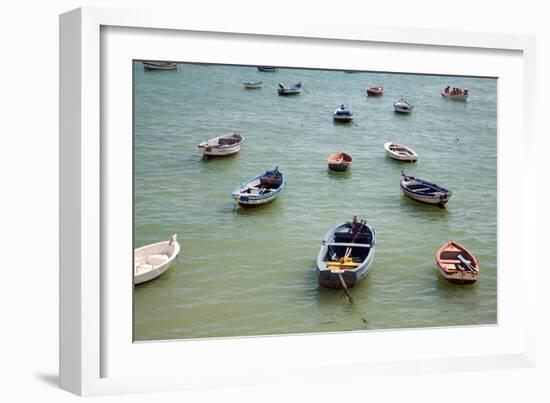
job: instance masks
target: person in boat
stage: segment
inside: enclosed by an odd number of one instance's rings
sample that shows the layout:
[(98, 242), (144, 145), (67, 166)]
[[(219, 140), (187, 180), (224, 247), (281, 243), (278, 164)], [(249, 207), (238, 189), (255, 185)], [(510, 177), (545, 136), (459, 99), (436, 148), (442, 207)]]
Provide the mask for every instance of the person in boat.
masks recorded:
[(444, 91), (446, 93), (448, 93), (450, 88), (450, 86), (447, 86)]

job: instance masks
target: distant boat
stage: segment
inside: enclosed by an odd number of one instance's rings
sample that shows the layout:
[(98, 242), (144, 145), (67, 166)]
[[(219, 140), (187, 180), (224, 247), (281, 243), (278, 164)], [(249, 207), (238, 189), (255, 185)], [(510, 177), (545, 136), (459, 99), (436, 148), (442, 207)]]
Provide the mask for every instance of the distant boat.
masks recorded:
[(285, 186), (285, 178), (282, 172), (280, 172), (277, 167), (271, 171), (267, 171), (263, 174), (256, 177), (242, 184), (233, 190), (232, 195), (233, 199), (241, 206), (249, 207), (256, 206), (268, 203), (272, 201), (281, 193)]
[(163, 274), (169, 267), (180, 251), (180, 246), (177, 240), (177, 235), (173, 234), (169, 240), (144, 246), (134, 250), (134, 284), (140, 284), (154, 279)]
[(258, 71), (265, 72), (277, 72), (278, 70), (278, 68), (270, 66), (258, 66), (257, 69)]
[(178, 66), (177, 63), (171, 62), (143, 62), (143, 66), (145, 71), (160, 71), (177, 70)]
[(283, 84), (279, 83), (278, 94), (281, 95), (296, 95), (302, 92), (302, 85), (301, 81), (289, 87), (284, 86)]
[(454, 284), (473, 284), (477, 279), (480, 271), (478, 261), (474, 255), (468, 251), (465, 247), (454, 241), (450, 241), (443, 245), (438, 251), (435, 258), (438, 269), (445, 279)]
[(213, 138), (207, 141), (201, 143), (197, 146), (202, 152), (204, 157), (226, 156), (234, 154), (239, 152), (242, 144), (245, 140), (244, 136), (243, 136), (238, 133), (234, 132), (229, 134)]
[(406, 114), (411, 113), (413, 109), (413, 105), (407, 102), (402, 99), (401, 99), (395, 103), (394, 104), (394, 111), (397, 113)]
[(397, 160), (413, 162), (417, 161), (418, 156), (414, 150), (407, 146), (391, 141), (389, 141), (384, 144), (384, 146), (387, 155), (392, 158)]
[(342, 122), (349, 122), (353, 120), (354, 119), (354, 115), (350, 109), (343, 104), (341, 104), (341, 106), (336, 109), (333, 113), (333, 118), (335, 121)]
[(257, 89), (262, 88), (262, 81), (257, 81), (255, 82), (243, 82), (244, 87), (248, 89)]
[(402, 170), (400, 184), (402, 190), (405, 195), (417, 201), (428, 204), (443, 206), (448, 202), (452, 195), (452, 192), (438, 185), (412, 176), (407, 176)]
[(469, 91), (468, 89), (452, 88), (448, 87), (444, 89), (444, 91), (440, 94), (444, 97), (453, 100), (464, 101), (468, 101)]
[(345, 171), (351, 166), (352, 162), (352, 158), (349, 154), (342, 152), (331, 155), (328, 159), (328, 169), (335, 171)]
[(317, 259), (317, 271), (318, 283), (323, 286), (329, 288), (339, 288), (352, 287), (365, 278), (369, 271), (374, 259), (376, 237), (374, 229), (362, 220), (358, 222), (355, 216), (353, 220), (338, 225), (329, 231), (324, 238)]
[(372, 96), (378, 96), (383, 95), (384, 91), (384, 89), (381, 85), (380, 87), (371, 87), (367, 88), (367, 95)]

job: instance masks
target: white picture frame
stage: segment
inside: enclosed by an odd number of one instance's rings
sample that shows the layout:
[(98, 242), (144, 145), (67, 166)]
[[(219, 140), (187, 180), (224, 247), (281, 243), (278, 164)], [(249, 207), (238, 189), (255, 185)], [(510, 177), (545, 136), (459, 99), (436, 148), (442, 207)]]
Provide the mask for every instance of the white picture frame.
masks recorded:
[[(324, 380), (337, 380), (335, 372), (352, 372), (358, 377), (376, 374), (412, 374), (420, 371), (453, 371), (531, 367), (535, 361), (535, 317), (524, 313), (535, 312), (536, 266), (533, 254), (536, 217), (528, 203), (534, 193), (516, 193), (500, 179), (505, 175), (518, 180), (525, 189), (536, 189), (535, 163), (527, 157), (534, 144), (535, 43), (534, 38), (527, 36), (360, 26), (309, 22), (293, 26), (282, 25), (264, 20), (232, 19), (206, 21), (157, 11), (82, 8), (60, 15), (60, 382), (62, 388), (80, 395), (86, 395), (222, 387), (235, 384), (242, 387), (275, 382), (292, 384), (294, 378)], [(208, 53), (208, 47), (234, 38), (253, 46), (286, 46), (296, 52), (309, 46), (313, 56), (296, 66), (359, 69), (365, 65), (361, 57), (323, 59), (315, 53), (313, 46), (337, 52), (341, 48), (380, 53), (388, 60), (371, 63), (372, 70), (384, 70), (384, 64), (402, 54), (419, 53), (427, 59), (415, 58), (397, 68), (404, 72), (413, 72), (496, 76), (492, 72), (501, 72), (499, 90), (499, 325), (492, 326), (312, 335), (219, 339), (134, 344), (128, 335), (132, 315), (127, 303), (131, 286), (116, 287), (122, 280), (104, 267), (131, 259), (131, 246), (115, 253), (109, 241), (125, 230), (125, 221), (115, 213), (128, 207), (127, 192), (116, 198), (112, 195), (128, 176), (128, 143), (107, 135), (116, 129), (128, 133), (128, 81), (124, 76), (125, 62), (132, 58), (268, 65), (284, 65), (276, 53)], [(351, 357), (318, 357), (318, 345), (342, 342), (357, 346), (367, 344), (375, 347)], [(478, 60), (477, 64), (456, 62), (456, 66), (426, 62), (436, 60), (438, 52), (454, 55), (463, 54)], [(443, 338), (473, 339), (477, 341), (475, 347), (445, 349), (437, 344)], [(139, 36), (144, 44), (151, 35), (158, 45), (153, 53), (136, 52), (131, 36)], [(187, 41), (190, 60), (184, 60), (172, 52), (177, 41)], [(511, 278), (511, 266), (521, 267), (521, 278)], [(514, 172), (501, 161), (511, 161), (519, 156)], [(110, 159), (115, 149), (121, 159), (116, 167)], [(510, 99), (511, 91), (519, 86), (523, 90), (514, 100)], [(523, 296), (520, 302), (511, 300), (513, 288)], [(515, 220), (503, 219), (503, 215), (514, 211)], [(121, 295), (122, 304), (114, 301), (113, 293)], [(201, 46), (191, 46), (192, 41), (201, 41)], [(155, 374), (148, 373), (145, 368), (155, 368)], [(514, 256), (506, 251), (514, 247)]]

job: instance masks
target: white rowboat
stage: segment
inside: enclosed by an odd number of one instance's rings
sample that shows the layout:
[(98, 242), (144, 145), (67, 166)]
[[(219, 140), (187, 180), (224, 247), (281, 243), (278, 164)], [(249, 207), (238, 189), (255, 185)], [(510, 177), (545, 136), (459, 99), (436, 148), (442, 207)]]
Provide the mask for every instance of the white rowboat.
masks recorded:
[(159, 242), (154, 244), (147, 245), (134, 250), (134, 284), (140, 284), (154, 279), (166, 272), (172, 262), (180, 252), (180, 246), (177, 240), (177, 234), (173, 234), (168, 241)]
[(202, 149), (203, 157), (228, 156), (239, 152), (242, 144), (245, 140), (243, 136), (235, 132), (227, 135), (216, 137), (205, 142), (199, 144), (197, 148)]
[(256, 82), (243, 82), (244, 87), (247, 89), (257, 89), (262, 88), (262, 81), (258, 81)]
[(413, 105), (401, 99), (395, 103), (394, 104), (394, 111), (397, 113), (407, 114), (412, 112), (413, 108)]
[(406, 146), (392, 141), (388, 141), (383, 145), (386, 151), (386, 155), (396, 160), (413, 162), (417, 161), (418, 157), (415, 151), (410, 148)]

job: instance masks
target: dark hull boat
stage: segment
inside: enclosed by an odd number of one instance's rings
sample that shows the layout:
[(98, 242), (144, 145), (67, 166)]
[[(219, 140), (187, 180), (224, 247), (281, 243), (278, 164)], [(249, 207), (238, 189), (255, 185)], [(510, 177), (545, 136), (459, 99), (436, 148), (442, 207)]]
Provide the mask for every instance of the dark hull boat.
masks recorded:
[(328, 168), (333, 171), (345, 171), (351, 166), (352, 162), (352, 157), (348, 154), (341, 152), (331, 155), (328, 159)]
[(144, 70), (147, 71), (164, 71), (177, 70), (177, 63), (171, 62), (143, 62)]
[(364, 221), (357, 221), (355, 216), (353, 220), (338, 225), (328, 232), (323, 241), (317, 260), (317, 275), (319, 284), (325, 287), (338, 289), (353, 287), (367, 276), (374, 259), (376, 237), (374, 229)]
[(438, 250), (435, 258), (438, 269), (442, 276), (448, 281), (454, 284), (471, 284), (476, 281), (479, 274), (479, 265), (478, 261), (474, 255), (468, 251), (465, 247), (454, 241), (449, 241)]
[(402, 190), (405, 195), (417, 201), (428, 204), (436, 205), (443, 207), (448, 202), (452, 195), (452, 192), (438, 185), (412, 176), (407, 176), (402, 170), (400, 184)]
[(257, 69), (258, 71), (263, 72), (277, 72), (278, 69), (276, 67), (268, 66), (258, 66)]
[(333, 119), (337, 122), (351, 122), (354, 118), (352, 111), (343, 104), (333, 112)]
[(301, 93), (302, 89), (302, 84), (303, 83), (299, 82), (289, 87), (287, 87), (280, 83), (279, 82), (278, 94), (284, 96), (293, 95), (297, 95)]

